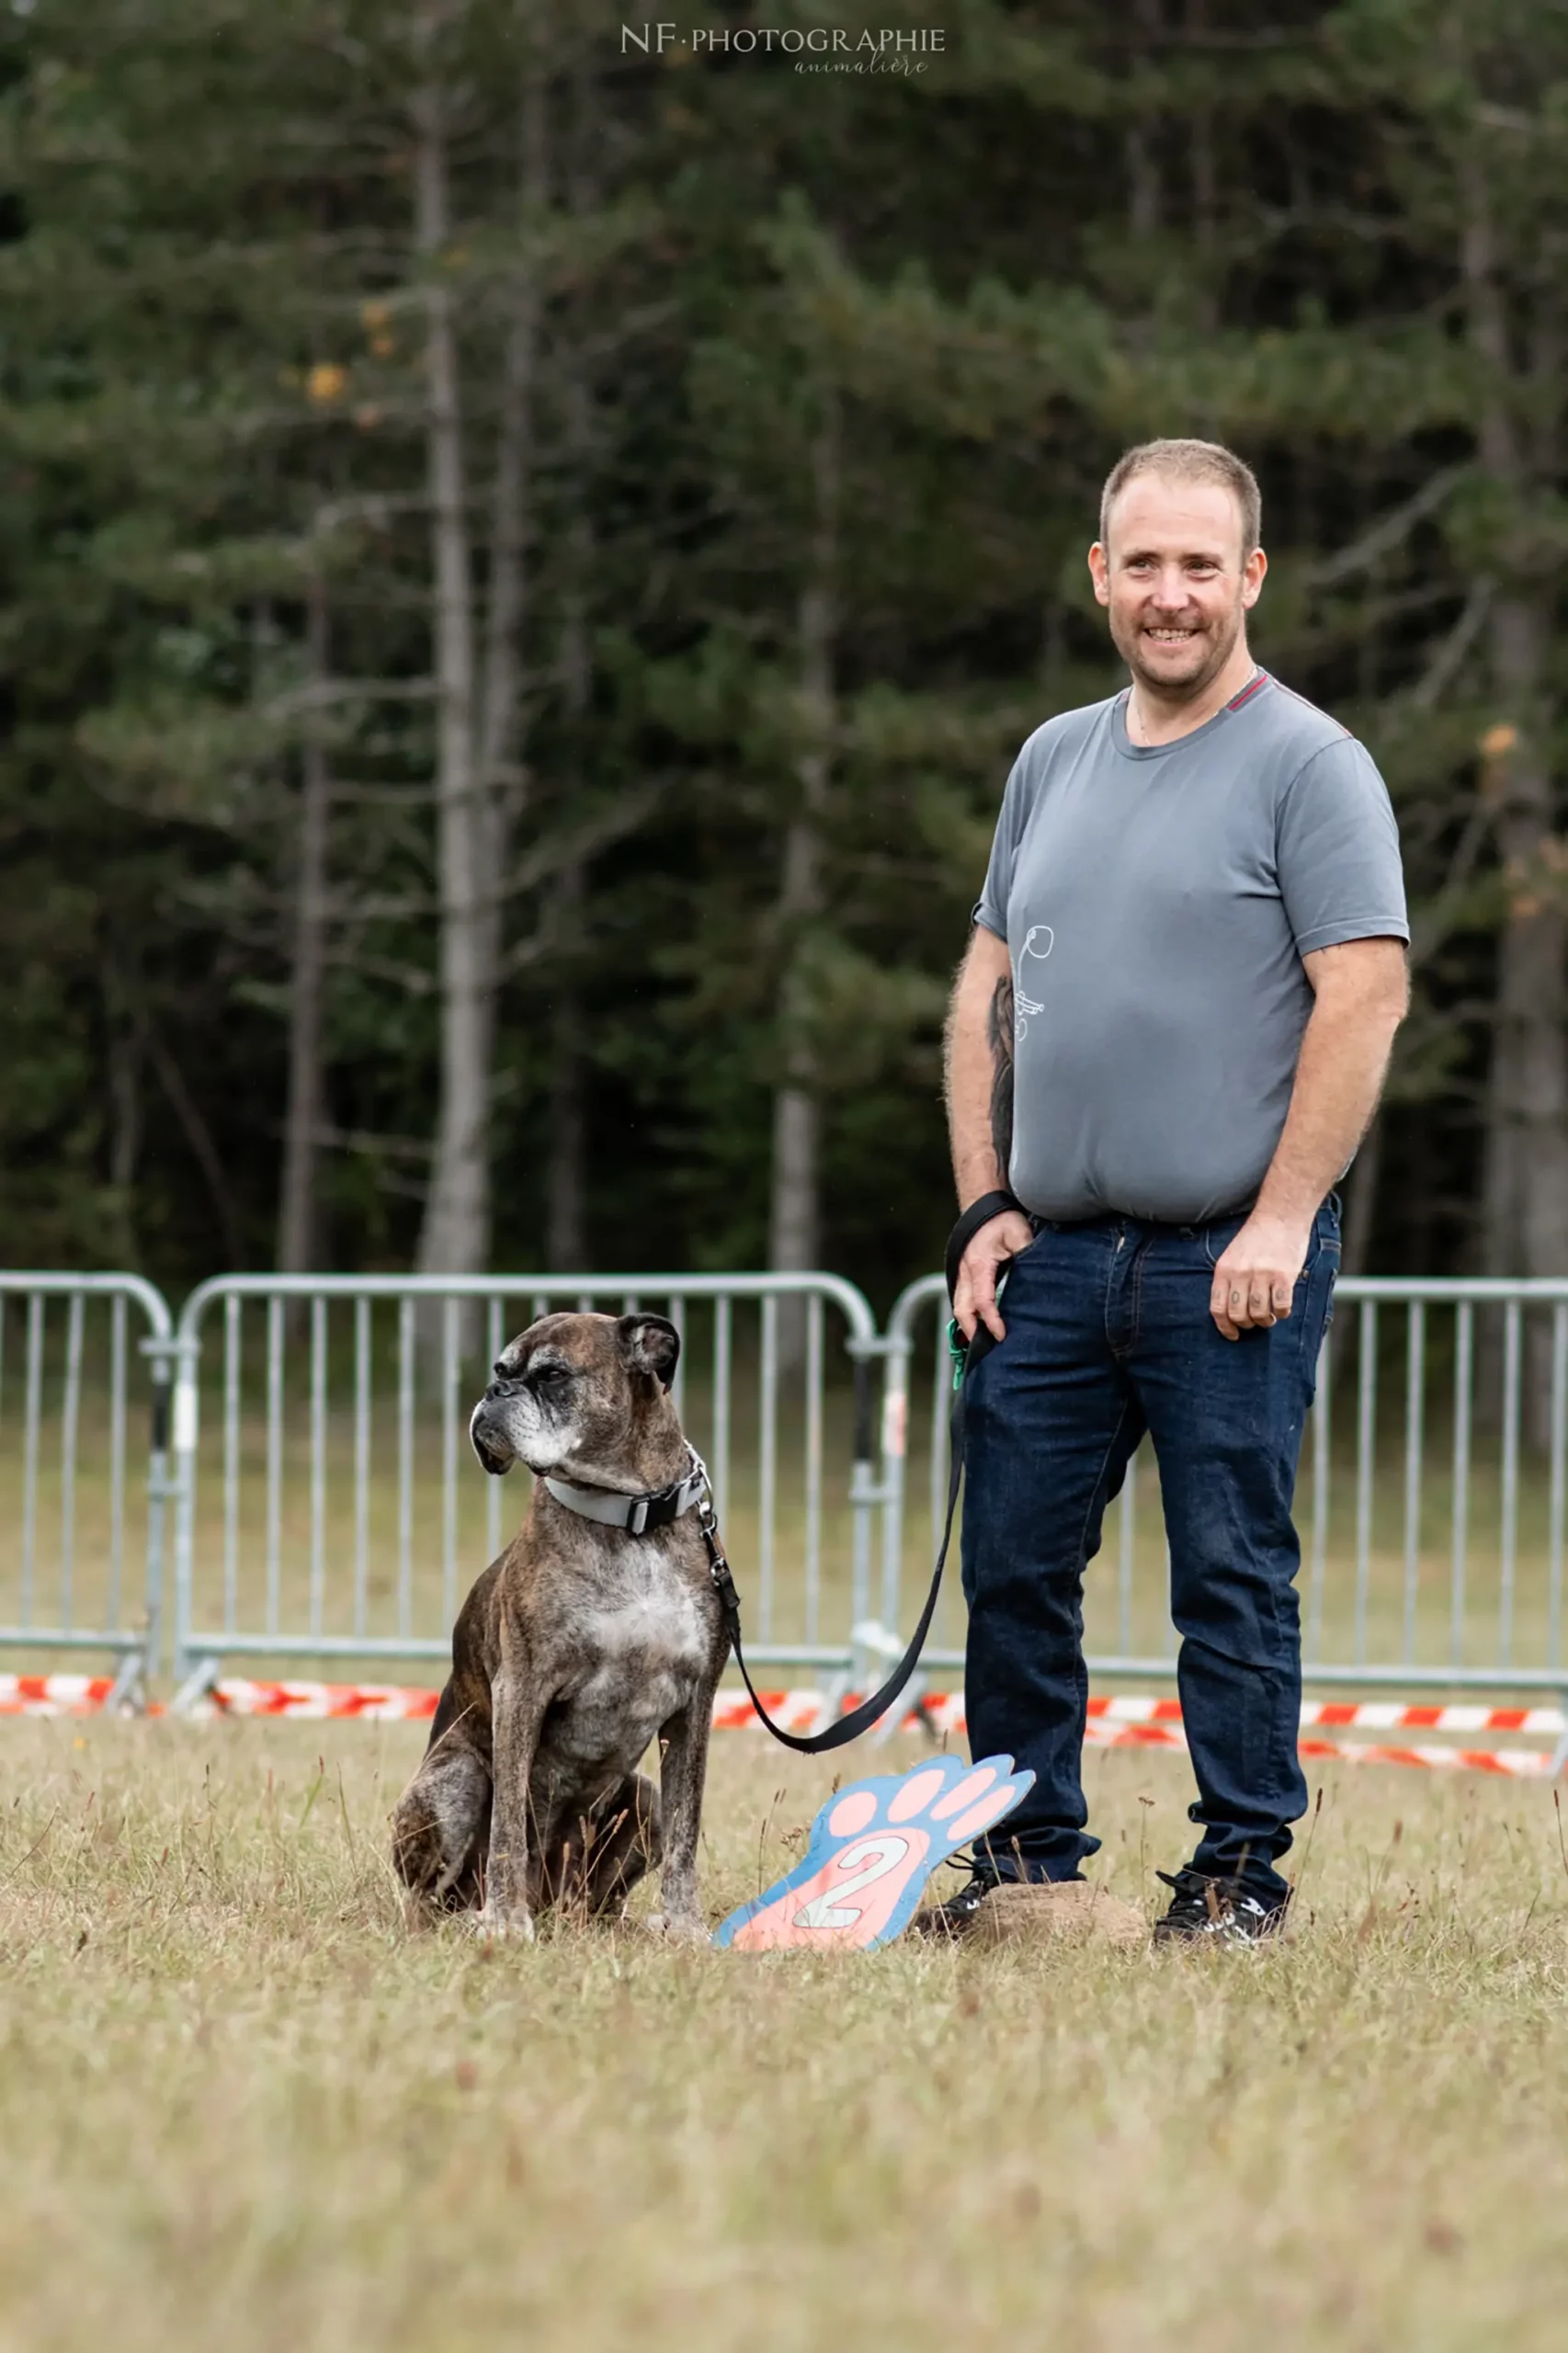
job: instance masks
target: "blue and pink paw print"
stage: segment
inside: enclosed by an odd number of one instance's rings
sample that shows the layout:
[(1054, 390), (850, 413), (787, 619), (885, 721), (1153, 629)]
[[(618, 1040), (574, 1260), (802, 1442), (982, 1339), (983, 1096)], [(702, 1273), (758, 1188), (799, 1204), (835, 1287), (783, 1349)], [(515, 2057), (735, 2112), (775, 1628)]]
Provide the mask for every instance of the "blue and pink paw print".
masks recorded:
[(866, 1949), (889, 1942), (908, 1924), (930, 1873), (956, 1849), (996, 1825), (1032, 1785), (1033, 1773), (1014, 1770), (1012, 1758), (999, 1755), (968, 1766), (949, 1756), (933, 1759), (903, 1775), (871, 1777), (838, 1792), (817, 1814), (803, 1859), (774, 1886), (733, 1913), (713, 1935), (715, 1946), (747, 1950), (851, 1946)]

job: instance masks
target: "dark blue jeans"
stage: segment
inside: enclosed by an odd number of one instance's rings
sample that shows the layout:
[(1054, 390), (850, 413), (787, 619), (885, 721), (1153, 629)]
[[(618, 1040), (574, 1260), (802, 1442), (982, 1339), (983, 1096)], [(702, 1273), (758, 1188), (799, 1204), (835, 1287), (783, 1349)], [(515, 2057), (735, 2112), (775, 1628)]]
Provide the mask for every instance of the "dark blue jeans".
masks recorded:
[(1194, 1229), (1113, 1216), (1072, 1225), (1041, 1222), (1035, 1241), (1011, 1263), (1001, 1306), (1007, 1337), (977, 1365), (968, 1386), (962, 1557), (969, 1620), (965, 1696), (972, 1754), (1007, 1753), (1036, 1775), (1033, 1788), (978, 1858), (991, 1876), (1071, 1880), (1100, 1843), (1088, 1835), (1080, 1769), (1088, 1683), (1081, 1645), (1083, 1574), (1100, 1546), (1103, 1514), (1146, 1429), (1158, 1462), (1170, 1553), (1172, 1614), (1180, 1637), (1177, 1679), (1199, 1797), (1189, 1819), (1205, 1826), (1192, 1863), (1205, 1872), (1239, 1876), (1259, 1894), (1278, 1897), (1286, 1885), (1274, 1868), (1308, 1802), (1297, 1752), (1301, 1695), (1299, 1542), (1290, 1515), (1300, 1448), (1340, 1256), (1337, 1202), (1320, 1210), (1289, 1319), (1226, 1342), (1208, 1313), (1214, 1263), (1245, 1220), (1239, 1214)]

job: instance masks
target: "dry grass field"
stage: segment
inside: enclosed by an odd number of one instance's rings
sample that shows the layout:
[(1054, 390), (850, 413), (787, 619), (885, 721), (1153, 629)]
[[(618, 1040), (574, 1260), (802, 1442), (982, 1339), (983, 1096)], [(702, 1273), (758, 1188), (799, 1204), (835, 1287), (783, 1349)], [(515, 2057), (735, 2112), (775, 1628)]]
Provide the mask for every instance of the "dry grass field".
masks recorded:
[[(0, 2341), (6, 2347), (311, 2353), (329, 2347), (765, 2348), (1090, 2346), (1114, 2353), (1333, 2347), (1338, 2353), (1560, 2347), (1568, 2321), (1568, 1879), (1550, 1788), (1349, 1768), (1328, 1770), (1290, 1943), (1243, 1955), (892, 1949), (835, 1961), (669, 1951), (631, 1932), (560, 1927), (531, 1949), (486, 1950), (457, 1927), (410, 1932), (384, 1862), (384, 1815), (421, 1744), (413, 1726), (17, 1722), (0, 1725), (4, 2057), (0, 2063)], [(705, 1894), (713, 1918), (787, 1862), (832, 1776), (745, 1734), (716, 1741)], [(1091, 1753), (1088, 1767), (1107, 1882), (1152, 1909), (1153, 1865), (1182, 1858), (1188, 1781), (1180, 1757)], [(853, 1751), (846, 1772), (886, 1767), (887, 1752)]]

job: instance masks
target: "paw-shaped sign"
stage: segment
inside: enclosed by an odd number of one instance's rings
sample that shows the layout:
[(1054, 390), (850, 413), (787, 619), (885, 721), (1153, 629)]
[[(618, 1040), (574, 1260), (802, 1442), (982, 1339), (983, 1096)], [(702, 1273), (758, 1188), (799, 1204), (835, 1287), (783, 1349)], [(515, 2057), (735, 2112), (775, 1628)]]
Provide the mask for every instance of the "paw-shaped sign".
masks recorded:
[(944, 1755), (902, 1775), (871, 1777), (837, 1792), (817, 1813), (803, 1859), (771, 1889), (736, 1909), (713, 1934), (715, 1946), (747, 1950), (831, 1946), (872, 1949), (894, 1938), (910, 1921), (929, 1874), (956, 1849), (995, 1825), (1033, 1785), (1031, 1771), (1015, 1772), (1011, 1756), (996, 1756), (969, 1766)]

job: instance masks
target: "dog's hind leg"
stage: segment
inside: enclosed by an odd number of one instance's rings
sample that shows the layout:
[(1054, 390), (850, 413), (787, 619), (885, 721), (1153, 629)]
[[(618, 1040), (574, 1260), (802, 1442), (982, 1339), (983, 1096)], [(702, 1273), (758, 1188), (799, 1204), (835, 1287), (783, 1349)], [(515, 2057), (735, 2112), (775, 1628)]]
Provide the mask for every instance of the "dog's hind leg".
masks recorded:
[(548, 1859), (541, 1893), (543, 1900), (596, 1916), (619, 1908), (633, 1886), (659, 1861), (662, 1845), (660, 1794), (647, 1778), (633, 1772), (626, 1777), (586, 1817), (575, 1824)]
[(476, 1906), (483, 1901), (482, 1865), (488, 1838), (492, 1799), (491, 1775), (483, 1757), (471, 1748), (448, 1743), (427, 1754), (392, 1814), (393, 1860), (401, 1877), (410, 1889), (443, 1909)]
[(659, 1862), (662, 1852), (661, 1801), (654, 1784), (644, 1776), (633, 1772), (598, 1812), (592, 1845), (586, 1858), (586, 1899), (589, 1911), (598, 1915), (620, 1904), (633, 1885)]

